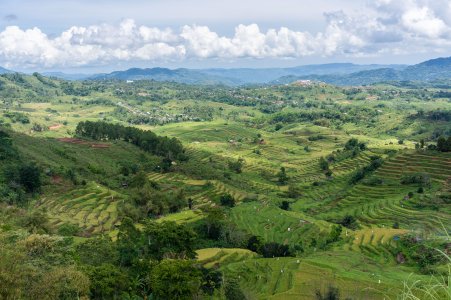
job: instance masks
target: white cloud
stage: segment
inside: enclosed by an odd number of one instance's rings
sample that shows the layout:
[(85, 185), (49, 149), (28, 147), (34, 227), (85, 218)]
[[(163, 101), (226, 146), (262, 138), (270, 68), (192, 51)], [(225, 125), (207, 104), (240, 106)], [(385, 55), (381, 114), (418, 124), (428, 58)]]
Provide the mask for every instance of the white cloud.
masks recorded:
[(263, 31), (257, 24), (237, 25), (232, 36), (222, 36), (206, 26), (186, 25), (178, 29), (151, 27), (136, 24), (133, 19), (126, 19), (118, 24), (102, 24), (83, 27), (74, 26), (62, 32), (57, 37), (50, 37), (38, 28), (22, 29), (16, 26), (9, 26), (0, 32), (0, 64), (12, 67), (28, 68), (39, 67), (48, 68), (111, 64), (119, 61), (137, 62), (141, 61), (168, 62), (194, 58), (198, 59), (273, 58), (297, 58), (307, 56), (330, 56), (335, 55), (359, 57), (364, 56), (437, 51), (443, 53), (451, 53), (451, 5), (449, 0), (378, 0), (372, 2), (364, 11), (349, 13), (342, 11), (325, 13), (326, 27), (320, 32), (295, 31), (285, 27)]
[(443, 20), (436, 17), (433, 11), (432, 11), (427, 7), (420, 7), (422, 8), (415, 7), (405, 12), (402, 16), (402, 23), (405, 28), (410, 32), (432, 38), (437, 38), (441, 36), (446, 33), (449, 29)]

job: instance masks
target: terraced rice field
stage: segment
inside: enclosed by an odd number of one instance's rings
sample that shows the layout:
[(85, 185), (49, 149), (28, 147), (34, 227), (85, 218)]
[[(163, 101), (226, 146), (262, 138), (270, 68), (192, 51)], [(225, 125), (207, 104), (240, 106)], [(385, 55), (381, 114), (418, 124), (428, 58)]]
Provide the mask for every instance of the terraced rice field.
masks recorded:
[[(335, 193), (341, 189), (342, 193), (331, 201), (324, 203), (314, 210), (315, 216), (324, 219), (337, 219), (349, 215), (355, 216), (366, 227), (381, 226), (391, 227), (395, 221), (403, 227), (418, 229), (424, 229), (441, 228), (440, 224), (444, 223), (449, 225), (448, 215), (439, 211), (430, 212), (414, 209), (406, 196), (410, 191), (415, 193), (419, 185), (404, 185), (400, 182), (402, 177), (409, 174), (422, 173), (429, 175), (433, 184), (432, 188), (438, 188), (448, 182), (451, 177), (451, 159), (450, 155), (420, 153), (411, 151), (403, 153), (386, 161), (371, 177), (383, 178), (383, 184), (372, 186), (360, 183), (350, 187), (345, 186), (346, 182), (337, 178), (315, 190), (317, 194), (306, 193), (306, 195), (320, 200), (329, 198), (328, 190)], [(334, 183), (339, 188), (334, 188)]]
[(39, 207), (47, 211), (50, 216), (52, 222), (56, 225), (67, 223), (77, 225), (87, 234), (93, 234), (105, 232), (112, 230), (118, 221), (118, 214), (117, 209), (119, 204), (124, 200), (123, 196), (119, 194), (93, 182), (92, 182), (83, 187), (59, 196), (46, 198), (41, 200)]
[(180, 174), (174, 173), (150, 173), (148, 176), (149, 180), (162, 183), (173, 184), (178, 183), (183, 185), (186, 189), (188, 197), (194, 200), (196, 206), (200, 206), (213, 203), (219, 199), (219, 197), (227, 193), (232, 195), (238, 203), (251, 195), (234, 187), (227, 185), (220, 181), (214, 180), (194, 180)]
[(330, 224), (323, 221), (317, 221), (303, 214), (290, 211), (285, 211), (269, 205), (256, 202), (242, 204), (232, 210), (230, 216), (231, 220), (240, 228), (254, 235), (260, 236), (266, 241), (278, 242), (283, 244), (294, 245), (299, 243), (312, 236), (317, 236), (324, 232), (328, 233)]
[[(329, 284), (333, 282), (340, 287), (340, 295), (354, 299), (383, 299), (384, 295), (394, 296), (396, 293), (393, 286), (389, 284), (387, 279), (381, 277), (380, 271), (373, 267), (366, 269), (356, 268), (349, 270), (340, 270), (328, 266), (327, 256), (331, 259), (338, 260), (343, 264), (344, 253), (338, 254), (334, 253), (326, 254), (324, 259), (320, 260), (316, 258), (312, 259), (287, 258), (255, 259), (231, 263), (222, 268), (226, 281), (228, 277), (234, 278), (240, 282), (242, 287), (257, 298), (262, 299), (314, 299), (316, 290), (323, 288), (327, 288)], [(353, 261), (360, 261), (364, 258), (359, 254), (355, 255), (348, 255), (347, 260), (352, 257)], [(354, 281), (356, 277), (360, 277), (358, 282)], [(368, 288), (374, 286), (375, 282), (378, 288)]]
[(250, 250), (238, 248), (204, 248), (196, 251), (197, 255), (197, 259), (205, 268), (218, 267), (240, 261), (245, 261), (257, 257), (258, 255)]

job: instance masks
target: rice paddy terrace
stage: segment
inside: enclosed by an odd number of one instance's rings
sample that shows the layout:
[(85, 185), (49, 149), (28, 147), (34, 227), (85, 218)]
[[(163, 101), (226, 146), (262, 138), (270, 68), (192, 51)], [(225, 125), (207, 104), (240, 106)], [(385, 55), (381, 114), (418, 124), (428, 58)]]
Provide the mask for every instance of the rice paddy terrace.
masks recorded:
[[(397, 263), (396, 258), (398, 240), (403, 234), (425, 232), (432, 234), (451, 227), (450, 210), (446, 205), (437, 207), (419, 206), (437, 195), (449, 195), (451, 179), (451, 155), (444, 153), (403, 149), (410, 146), (388, 145), (388, 141), (373, 139), (367, 141), (367, 149), (354, 156), (330, 164), (331, 177), (325, 176), (319, 165), (320, 158), (342, 149), (345, 142), (352, 136), (336, 131), (326, 133), (324, 129), (309, 125), (280, 131), (260, 130), (231, 122), (216, 121), (211, 124), (199, 123), (177, 124), (154, 128), (158, 133), (180, 138), (186, 146), (188, 155), (199, 164), (226, 162), (240, 158), (244, 159), (243, 171), (229, 179), (204, 179), (181, 172), (147, 172), (147, 179), (167, 191), (182, 187), (187, 197), (193, 200), (193, 209), (163, 216), (158, 221), (172, 221), (185, 224), (195, 224), (204, 218), (203, 207), (217, 206), (219, 197), (225, 194), (232, 195), (237, 204), (227, 215), (228, 220), (249, 234), (261, 237), (266, 242), (275, 242), (306, 251), (299, 257), (262, 258), (257, 254), (245, 249), (209, 248), (197, 250), (198, 260), (205, 268), (219, 268), (226, 278), (236, 278), (249, 296), (264, 299), (310, 299), (318, 288), (326, 289), (331, 282), (339, 287), (343, 295), (357, 299), (375, 299), (394, 298), (399, 291), (399, 281), (408, 277), (412, 270)], [(84, 186), (68, 192), (55, 191), (40, 200), (36, 205), (49, 214), (53, 225), (72, 224), (80, 228), (85, 237), (114, 232), (120, 222), (119, 209), (127, 201), (127, 196), (93, 181)], [(345, 228), (341, 234), (341, 240), (331, 248), (319, 250), (337, 221), (347, 216), (355, 217), (358, 228)], [(349, 178), (353, 173), (369, 164), (376, 154), (384, 159), (383, 165), (357, 184), (349, 184)], [(419, 184), (402, 184), (402, 178), (414, 174), (426, 174), (431, 181), (423, 193), (418, 193)], [(287, 197), (288, 185), (281, 185), (277, 179), (277, 173), (282, 166), (286, 168), (289, 185), (299, 190), (300, 195), (295, 198)], [(282, 199), (290, 201), (290, 211), (278, 208)], [(309, 140), (308, 136), (323, 134), (320, 140)], [(258, 143), (254, 141), (259, 133), (261, 137)], [(425, 279), (422, 275), (412, 275), (416, 278)], [(108, 147), (100, 151), (112, 151)]]
[[(326, 236), (334, 222), (348, 216), (355, 217), (360, 227), (354, 229), (345, 229), (342, 233), (343, 242), (322, 254), (316, 254), (315, 246), (309, 249), (314, 253), (306, 259), (286, 258), (252, 258), (244, 257), (241, 261), (225, 260), (221, 263), (220, 258), (231, 254), (219, 253), (217, 265), (228, 275), (239, 279), (244, 287), (252, 287), (250, 293), (265, 299), (310, 299), (315, 288), (331, 281), (337, 282), (345, 295), (359, 299), (379, 299), (394, 297), (399, 291), (395, 282), (411, 271), (397, 264), (396, 257), (398, 240), (403, 234), (426, 232), (432, 234), (451, 229), (449, 205), (437, 207), (419, 206), (437, 195), (449, 195), (451, 178), (451, 154), (417, 150), (408, 141), (404, 145), (394, 144), (388, 139), (367, 139), (367, 149), (352, 157), (329, 165), (333, 175), (327, 178), (319, 166), (319, 158), (342, 148), (344, 143), (351, 136), (338, 132), (323, 133), (324, 137), (319, 140), (309, 141), (308, 136), (319, 134), (322, 129), (309, 126), (293, 135), (293, 130), (270, 132), (217, 122), (209, 125), (198, 124), (162, 127), (161, 132), (181, 139), (189, 145), (189, 153), (204, 163), (214, 160), (243, 158), (245, 162), (242, 174), (237, 175), (240, 181), (208, 182), (209, 188), (192, 196), (198, 204), (211, 203), (223, 192), (232, 194), (240, 204), (231, 210), (229, 217), (232, 222), (242, 229), (265, 240), (293, 246), (310, 244), (312, 237)], [(281, 165), (286, 168), (290, 184), (298, 188), (301, 194), (298, 199), (291, 199), (290, 212), (278, 208), (281, 197), (286, 199), (287, 186), (278, 184), (276, 174)], [(375, 155), (384, 158), (383, 165), (356, 184), (350, 184), (349, 179), (353, 173), (369, 164)], [(431, 180), (423, 194), (418, 192), (419, 184), (403, 184), (401, 179), (416, 174), (423, 174)], [(187, 179), (174, 178), (188, 184), (207, 187), (207, 182)], [(253, 139), (259, 132), (266, 142), (256, 144)], [(151, 175), (152, 180), (167, 180), (166, 175)], [(339, 270), (347, 264), (347, 256), (354, 263), (344, 270)], [(309, 145), (309, 152), (305, 151), (305, 145)], [(237, 252), (234, 260), (242, 255)]]
[[(440, 119), (432, 125), (414, 117), (417, 110), (425, 108), (432, 112), (449, 108), (449, 100), (439, 99), (425, 104), (417, 99), (411, 102), (401, 98), (399, 102), (384, 100), (386, 87), (374, 88), (381, 100), (365, 100), (371, 88), (361, 90), (351, 99), (352, 90), (321, 86), (294, 92), (313, 99), (308, 106), (298, 108), (282, 87), (254, 88), (260, 100), (268, 96), (268, 106), (281, 114), (301, 113), (305, 110), (328, 112), (332, 109), (340, 110), (341, 117), (354, 115), (359, 121), (328, 120), (323, 113), (316, 120), (274, 121), (274, 114), (265, 112), (257, 105), (242, 106), (216, 101), (184, 100), (185, 94), (164, 101), (123, 99), (112, 90), (105, 94), (100, 92), (91, 97), (108, 95), (108, 102), (66, 96), (43, 103), (23, 103), (11, 111), (29, 114), (32, 123), (38, 122), (50, 128), (44, 132), (34, 131), (29, 123), (13, 123), (12, 129), (27, 134), (15, 137), (22, 154), (30, 160), (40, 162), (48, 168), (47, 186), (30, 208), (46, 212), (54, 229), (69, 224), (78, 228), (77, 238), (83, 240), (107, 234), (114, 237), (125, 210), (132, 210), (131, 177), (142, 172), (146, 184), (157, 187), (160, 193), (183, 191), (183, 197), (191, 202), (172, 213), (151, 216), (158, 222), (171, 221), (197, 229), (205, 221), (210, 207), (219, 207), (221, 195), (230, 194), (235, 201), (235, 206), (224, 208), (224, 219), (247, 236), (257, 236), (265, 243), (275, 243), (293, 248), (293, 257), (267, 257), (246, 249), (246, 243), (221, 248), (207, 240), (197, 252), (197, 263), (206, 268), (221, 270), (225, 281), (235, 279), (249, 299), (312, 299), (318, 289), (326, 290), (330, 284), (339, 287), (342, 298), (359, 299), (396, 299), (405, 280), (427, 280), (429, 276), (420, 273), (416, 267), (399, 261), (400, 239), (406, 235), (446, 239), (445, 232), (451, 232), (451, 153), (415, 148), (415, 144), (435, 131), (450, 132), (448, 123)], [(146, 123), (132, 126), (151, 130), (160, 136), (177, 137), (182, 143), (190, 160), (173, 162), (167, 172), (160, 171), (162, 159), (151, 155), (124, 141), (93, 141), (74, 136), (75, 123), (84, 120), (103, 120), (120, 123), (133, 121), (129, 114), (116, 109), (119, 100), (139, 111), (159, 112), (166, 120), (190, 110), (202, 111), (206, 107), (213, 111), (211, 118), (192, 118), (185, 115), (183, 121), (154, 124)], [(354, 175), (371, 165), (376, 156), (383, 163), (356, 181), (351, 181)], [(365, 146), (354, 153), (345, 149), (346, 143), (353, 137)], [(338, 223), (342, 229), (333, 241), (329, 240)], [(239, 171), (230, 167), (232, 162), (242, 162)], [(320, 166), (323, 157), (328, 161), (327, 171)], [(282, 167), (287, 177), (281, 180)], [(55, 170), (66, 178), (54, 176)], [(177, 91), (166, 88), (174, 96)], [(344, 220), (353, 220), (352, 224), (345, 224)], [(359, 119), (361, 111), (368, 114)], [(36, 139), (30, 142), (29, 134)]]
[(50, 214), (52, 223), (57, 226), (66, 223), (78, 226), (82, 230), (88, 235), (103, 233), (111, 231), (118, 222), (118, 207), (119, 203), (124, 201), (124, 196), (116, 192), (94, 183), (89, 183), (83, 188), (78, 189), (65, 193), (52, 195), (47, 198), (43, 198), (37, 206)]

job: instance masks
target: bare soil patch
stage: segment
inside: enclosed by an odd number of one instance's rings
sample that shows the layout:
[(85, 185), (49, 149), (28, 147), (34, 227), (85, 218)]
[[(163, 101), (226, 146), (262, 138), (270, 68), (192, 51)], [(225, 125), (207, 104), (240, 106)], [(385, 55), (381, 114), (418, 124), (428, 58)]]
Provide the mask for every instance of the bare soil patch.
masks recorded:
[(49, 130), (56, 130), (64, 126), (65, 125), (59, 124), (54, 124), (56, 125), (49, 126)]

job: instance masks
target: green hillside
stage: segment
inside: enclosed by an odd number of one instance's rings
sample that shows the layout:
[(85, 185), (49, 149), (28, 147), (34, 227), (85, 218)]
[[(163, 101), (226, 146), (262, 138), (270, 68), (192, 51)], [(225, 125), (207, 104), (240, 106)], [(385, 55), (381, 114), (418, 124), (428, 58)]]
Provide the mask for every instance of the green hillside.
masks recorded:
[[(247, 87), (198, 86), (148, 81), (123, 82), (111, 80), (69, 82), (35, 75), (3, 74), (0, 80), (0, 299), (315, 299), (320, 294), (339, 292), (341, 299), (408, 299), (409, 292), (420, 299), (449, 299), (449, 282), (436, 283), (449, 275), (449, 233), (451, 229), (450, 195), (451, 191), (451, 121), (450, 87), (432, 88), (379, 85), (364, 87), (339, 87), (318, 83)], [(433, 298), (424, 291), (431, 287), (437, 295)]]

